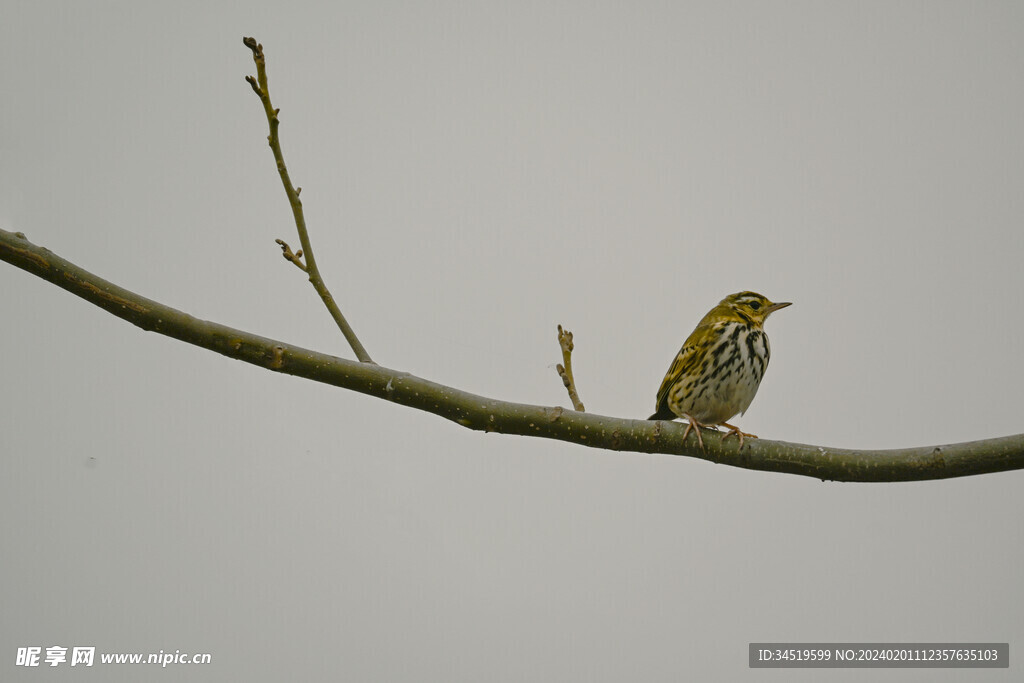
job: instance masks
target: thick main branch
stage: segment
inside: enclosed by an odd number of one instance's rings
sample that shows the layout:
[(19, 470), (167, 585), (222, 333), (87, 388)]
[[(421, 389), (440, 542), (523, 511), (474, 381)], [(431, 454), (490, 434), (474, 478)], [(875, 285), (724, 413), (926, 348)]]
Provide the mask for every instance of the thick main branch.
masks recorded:
[(199, 319), (112, 284), (47, 250), (27, 241), (23, 235), (0, 230), (0, 259), (52, 283), (145, 330), (156, 332), (254, 365), (360, 392), (429, 412), (476, 430), (556, 439), (594, 448), (689, 456), (743, 468), (795, 474), (828, 480), (877, 482), (940, 479), (1024, 468), (1024, 434), (959, 444), (891, 450), (857, 451), (764, 440), (749, 441), (742, 450), (712, 433), (705, 437), (706, 452), (699, 450), (694, 442), (683, 443), (684, 425), (668, 422), (618, 418), (548, 407), (514, 403), (478, 396), (381, 366), (345, 360)]

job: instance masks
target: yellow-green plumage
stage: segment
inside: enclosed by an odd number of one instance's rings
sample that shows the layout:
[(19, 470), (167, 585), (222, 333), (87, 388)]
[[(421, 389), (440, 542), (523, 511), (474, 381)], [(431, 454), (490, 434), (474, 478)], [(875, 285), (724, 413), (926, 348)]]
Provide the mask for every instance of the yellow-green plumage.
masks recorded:
[(744, 413), (754, 398), (769, 361), (770, 347), (762, 325), (771, 313), (791, 304), (771, 302), (760, 294), (747, 291), (728, 296), (706, 314), (684, 343), (669, 369), (658, 392), (656, 413), (648, 419), (670, 420), (682, 416), (691, 422), (683, 437), (692, 429), (696, 431), (699, 443), (703, 445), (699, 429), (703, 426), (725, 426), (738, 436), (742, 447), (743, 436), (751, 436), (726, 423), (735, 415)]

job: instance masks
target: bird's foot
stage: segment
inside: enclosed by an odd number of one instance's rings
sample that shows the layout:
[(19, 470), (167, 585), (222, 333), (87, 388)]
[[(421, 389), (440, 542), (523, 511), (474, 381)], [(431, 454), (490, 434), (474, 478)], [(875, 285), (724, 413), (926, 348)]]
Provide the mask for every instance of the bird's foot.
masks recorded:
[(685, 417), (688, 421), (686, 429), (683, 435), (683, 442), (685, 443), (687, 437), (692, 430), (696, 435), (700, 449), (704, 451), (704, 446), (701, 434), (701, 427), (705, 426), (700, 423), (694, 418), (688, 414), (684, 413), (681, 417)]
[(745, 436), (746, 438), (758, 438), (757, 435), (742, 432), (738, 427), (723, 422), (720, 426), (727, 427), (730, 431), (722, 437), (722, 441), (732, 435), (736, 435), (739, 440), (739, 449), (742, 449)]

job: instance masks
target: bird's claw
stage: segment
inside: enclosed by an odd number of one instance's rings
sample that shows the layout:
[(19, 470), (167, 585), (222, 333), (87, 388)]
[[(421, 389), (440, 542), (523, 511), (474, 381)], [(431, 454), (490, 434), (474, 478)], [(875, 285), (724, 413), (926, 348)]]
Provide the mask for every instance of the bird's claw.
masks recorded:
[(682, 439), (684, 443), (691, 430), (696, 434), (699, 446), (702, 451), (705, 450), (701, 433), (701, 424), (691, 416), (685, 414), (683, 415), (688, 421), (687, 426)]
[(736, 435), (739, 440), (739, 449), (742, 449), (744, 440), (745, 437), (752, 438), (758, 438), (757, 435), (742, 432), (739, 428), (723, 422), (721, 426), (727, 427), (730, 431), (722, 437), (723, 443), (726, 438), (732, 435)]

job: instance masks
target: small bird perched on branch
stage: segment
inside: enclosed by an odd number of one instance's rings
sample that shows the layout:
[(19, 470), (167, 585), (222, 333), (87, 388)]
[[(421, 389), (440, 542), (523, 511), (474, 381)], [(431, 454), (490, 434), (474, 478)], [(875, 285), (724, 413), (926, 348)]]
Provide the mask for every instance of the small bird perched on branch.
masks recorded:
[(769, 342), (762, 325), (770, 314), (791, 304), (787, 302), (774, 303), (758, 293), (747, 291), (727, 296), (703, 318), (686, 340), (669, 369), (658, 391), (656, 411), (648, 420), (672, 420), (680, 416), (689, 422), (683, 437), (684, 441), (693, 429), (703, 450), (701, 427), (723, 426), (730, 430), (723, 438), (736, 434), (742, 449), (744, 437), (757, 438), (726, 422), (736, 415), (744, 413), (753, 400), (768, 364), (770, 356)]

